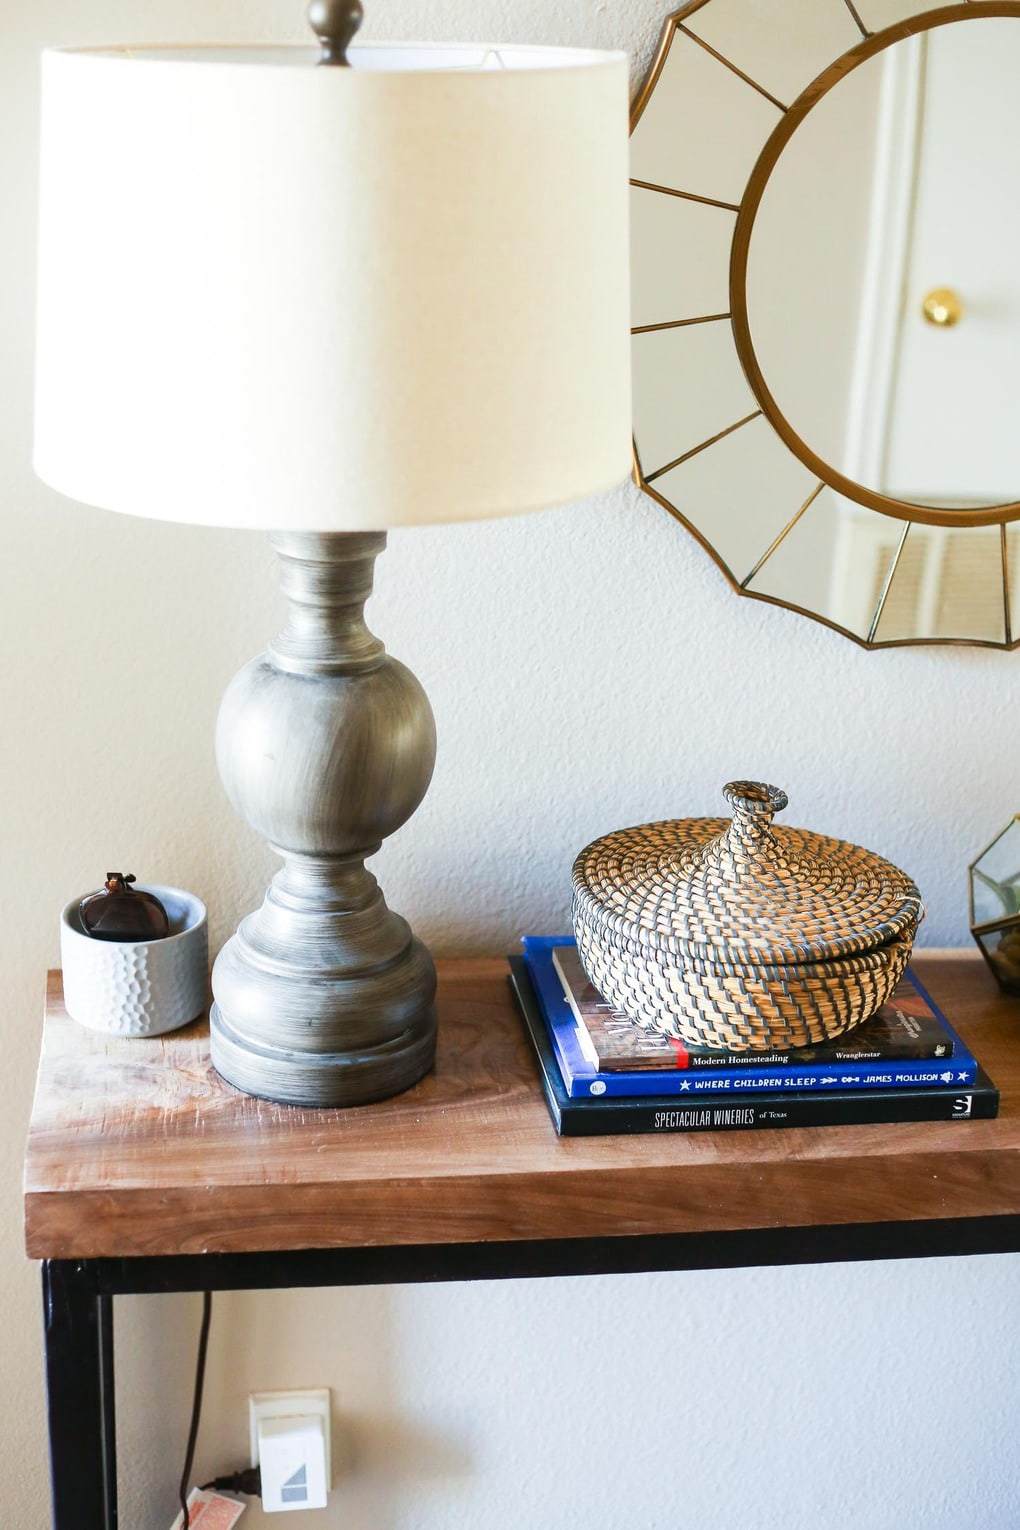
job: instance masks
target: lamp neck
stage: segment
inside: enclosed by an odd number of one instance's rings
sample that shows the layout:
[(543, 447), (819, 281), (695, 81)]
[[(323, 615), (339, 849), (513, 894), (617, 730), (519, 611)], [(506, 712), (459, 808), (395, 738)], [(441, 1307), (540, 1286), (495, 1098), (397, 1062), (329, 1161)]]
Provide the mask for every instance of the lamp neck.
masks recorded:
[(281, 588), (289, 606), (287, 625), (269, 647), (269, 658), (281, 669), (304, 674), (350, 674), (376, 668), (383, 661), (385, 646), (366, 628), (363, 608), (372, 591), (375, 559), (386, 547), (386, 533), (275, 533), (270, 539), (281, 563)]

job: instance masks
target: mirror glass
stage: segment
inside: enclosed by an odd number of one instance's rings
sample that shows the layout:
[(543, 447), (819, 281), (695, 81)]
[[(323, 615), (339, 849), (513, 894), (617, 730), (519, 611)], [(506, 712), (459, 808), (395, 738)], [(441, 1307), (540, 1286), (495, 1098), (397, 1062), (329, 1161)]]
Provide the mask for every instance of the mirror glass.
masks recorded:
[[(1020, 363), (1020, 205), (1004, 176), (1003, 150), (1020, 135), (1020, 19), (981, 17), (904, 39), (857, 68), (823, 97), (797, 128), (768, 181), (751, 234), (747, 271), (747, 307), (752, 340), (770, 392), (794, 431), (822, 458), (866, 488), (924, 505), (963, 508), (1020, 500), (1020, 445), (1010, 380)], [(924, 298), (937, 291), (956, 293), (958, 308), (925, 318)]]
[(1020, 5), (985, 0), (933, 10), (896, 0), (695, 0), (668, 19), (652, 76), (636, 102), (632, 147), (633, 299), (636, 463), (641, 485), (694, 531), (738, 590), (815, 615), (867, 645), (950, 640), (1010, 647), (1020, 629), (1020, 541), (1010, 524), (1020, 509), (1020, 436), (1011, 423), (1020, 334), (1020, 205), (1009, 173), (1020, 137)]

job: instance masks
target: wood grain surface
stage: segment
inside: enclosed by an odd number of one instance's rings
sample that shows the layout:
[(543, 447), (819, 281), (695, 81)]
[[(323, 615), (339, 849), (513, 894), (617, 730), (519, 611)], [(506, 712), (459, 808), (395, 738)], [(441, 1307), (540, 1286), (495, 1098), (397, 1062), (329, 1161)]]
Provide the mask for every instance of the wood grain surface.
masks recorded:
[(440, 963), (438, 1061), (434, 1072), (402, 1097), (359, 1108), (314, 1110), (275, 1105), (239, 1094), (211, 1070), (206, 1022), (158, 1039), (107, 1039), (77, 1026), (64, 1011), (59, 973), (50, 973), (38, 1084), (29, 1133), (25, 1177), (26, 1249), (32, 1258), (120, 1256), (617, 1235), (1020, 1214), (1020, 1002), (1002, 998), (976, 951), (919, 956), (919, 973), (1003, 1092), (998, 1120), (561, 1140), (555, 1135), (507, 982), (506, 963), (494, 958)]

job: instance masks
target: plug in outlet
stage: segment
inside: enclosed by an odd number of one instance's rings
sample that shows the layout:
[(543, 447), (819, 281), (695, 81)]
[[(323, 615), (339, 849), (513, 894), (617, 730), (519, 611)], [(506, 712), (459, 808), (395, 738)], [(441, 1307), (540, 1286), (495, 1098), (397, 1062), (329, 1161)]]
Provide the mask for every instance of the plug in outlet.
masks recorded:
[(262, 1507), (266, 1513), (326, 1507), (331, 1481), (330, 1389), (252, 1393), (249, 1398), (250, 1441), (252, 1464), (261, 1467)]

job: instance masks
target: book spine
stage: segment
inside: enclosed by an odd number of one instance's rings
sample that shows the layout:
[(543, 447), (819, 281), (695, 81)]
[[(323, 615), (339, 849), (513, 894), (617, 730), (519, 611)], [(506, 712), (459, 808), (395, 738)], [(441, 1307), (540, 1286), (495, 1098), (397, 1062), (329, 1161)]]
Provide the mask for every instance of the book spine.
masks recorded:
[[(838, 1043), (814, 1044), (811, 1050), (818, 1065), (837, 1069), (847, 1065), (858, 1066), (868, 1061), (874, 1065), (893, 1062), (917, 1061), (944, 1064), (952, 1058), (957, 1043), (947, 1039), (941, 1041), (933, 1040), (915, 1045), (893, 1043), (878, 1050), (856, 1054), (848, 1048), (838, 1050)], [(687, 1064), (661, 1067), (658, 1071), (714, 1072), (747, 1066), (748, 1053), (727, 1056), (702, 1056), (688, 1053)], [(792, 1066), (790, 1053), (773, 1054), (755, 1058), (757, 1067), (773, 1069)], [(613, 1071), (629, 1071), (621, 1064)]]
[(814, 1096), (756, 1102), (679, 1102), (674, 1106), (658, 1101), (653, 1105), (579, 1102), (554, 1102), (550, 1099), (559, 1132), (564, 1136), (715, 1131), (889, 1123), (893, 1122), (970, 1120), (995, 1117), (998, 1110), (998, 1094), (994, 1089), (972, 1092), (941, 1089), (920, 1091), (909, 1095), (870, 1092), (853, 1096), (820, 1092)]
[(915, 1087), (967, 1087), (976, 1080), (977, 1062), (969, 1056), (952, 1060), (952, 1068), (937, 1062), (847, 1064), (837, 1069), (820, 1068), (772, 1067), (767, 1070), (736, 1068), (708, 1076), (698, 1074), (644, 1071), (631, 1073), (576, 1071), (561, 1047), (558, 1033), (552, 1030), (552, 1039), (568, 1093), (574, 1098), (606, 1098), (668, 1095), (699, 1102), (720, 1097), (743, 1099), (760, 1092), (856, 1090)]

